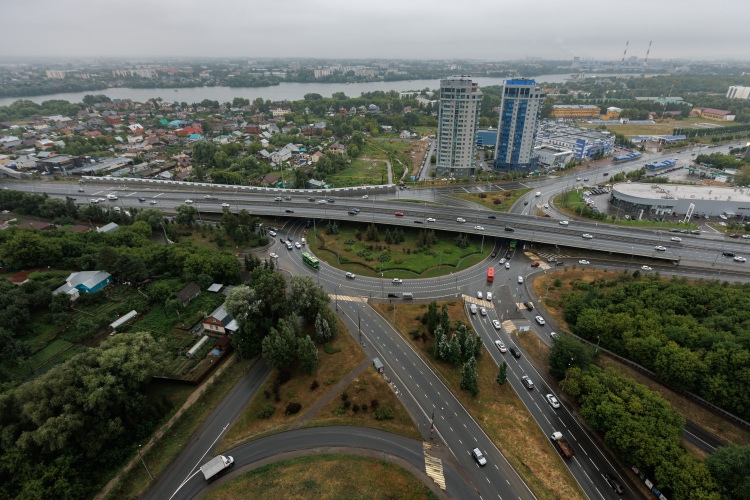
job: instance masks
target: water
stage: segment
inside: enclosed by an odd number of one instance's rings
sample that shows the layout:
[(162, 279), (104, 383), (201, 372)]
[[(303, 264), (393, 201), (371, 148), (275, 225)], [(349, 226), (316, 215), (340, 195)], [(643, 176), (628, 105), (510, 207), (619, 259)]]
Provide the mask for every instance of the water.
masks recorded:
[[(242, 97), (252, 101), (258, 97), (276, 102), (284, 100), (294, 101), (303, 99), (304, 95), (310, 93), (317, 93), (325, 97), (331, 97), (334, 92), (343, 92), (349, 97), (359, 97), (363, 92), (384, 91), (398, 91), (421, 90), (425, 88), (435, 89), (439, 88), (439, 79), (425, 79), (421, 80), (387, 81), (348, 84), (338, 83), (303, 83), (283, 82), (278, 86), (250, 88), (210, 87), (167, 89), (150, 89), (112, 88), (96, 91), (62, 93), (40, 96), (5, 98), (0, 99), (0, 106), (7, 106), (20, 99), (29, 100), (40, 104), (44, 101), (60, 99), (75, 103), (80, 102), (86, 94), (103, 94), (113, 99), (129, 99), (140, 102), (144, 102), (151, 98), (161, 98), (168, 102), (199, 102), (206, 99), (222, 102), (231, 102), (234, 97)], [(534, 76), (535, 81), (556, 84), (570, 79), (570, 74), (555, 74)], [(495, 78), (479, 77), (474, 80), (482, 87), (493, 85), (502, 85), (504, 78)], [(595, 75), (604, 77), (613, 75), (607, 74)]]

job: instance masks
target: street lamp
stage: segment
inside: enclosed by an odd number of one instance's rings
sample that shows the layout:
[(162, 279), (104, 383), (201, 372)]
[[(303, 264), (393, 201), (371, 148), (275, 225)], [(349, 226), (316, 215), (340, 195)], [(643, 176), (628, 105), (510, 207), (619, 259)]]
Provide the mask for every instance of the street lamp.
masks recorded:
[(341, 285), (342, 284), (338, 284), (336, 288), (335, 302), (335, 306), (337, 313), (338, 311), (338, 290)]
[(149, 470), (145, 462), (141, 453), (141, 446), (139, 443), (137, 451), (140, 458), (152, 482), (154, 479)]

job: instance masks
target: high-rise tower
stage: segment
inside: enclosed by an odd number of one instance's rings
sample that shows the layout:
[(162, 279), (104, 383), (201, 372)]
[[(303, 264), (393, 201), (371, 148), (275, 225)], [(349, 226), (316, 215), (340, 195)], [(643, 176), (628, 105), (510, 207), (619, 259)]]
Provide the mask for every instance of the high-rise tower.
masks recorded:
[(520, 79), (505, 81), (499, 115), (498, 131), (494, 157), (495, 168), (500, 170), (525, 169), (529, 167), (534, 146), (537, 127), (545, 95), (533, 80)]
[(471, 78), (467, 76), (452, 76), (441, 80), (440, 85), (440, 99), (436, 174), (440, 176), (466, 177), (474, 173), (476, 149), (476, 140), (481, 107), (482, 93), (477, 83), (472, 82)]

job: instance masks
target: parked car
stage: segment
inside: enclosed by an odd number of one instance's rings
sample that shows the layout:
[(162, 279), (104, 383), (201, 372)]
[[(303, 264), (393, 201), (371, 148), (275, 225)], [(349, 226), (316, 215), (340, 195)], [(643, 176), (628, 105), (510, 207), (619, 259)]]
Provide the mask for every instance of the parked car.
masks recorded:
[(477, 298), (479, 299), (483, 299), (483, 292), (479, 291), (477, 293)]
[(534, 268), (539, 266), (541, 264), (537, 261), (535, 261), (531, 263), (531, 267)]

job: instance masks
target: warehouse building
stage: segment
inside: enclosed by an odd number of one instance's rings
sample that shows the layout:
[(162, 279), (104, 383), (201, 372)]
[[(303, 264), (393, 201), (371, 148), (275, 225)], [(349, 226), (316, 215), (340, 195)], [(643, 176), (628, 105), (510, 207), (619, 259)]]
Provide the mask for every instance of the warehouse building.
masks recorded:
[(609, 201), (613, 206), (627, 211), (636, 212), (643, 210), (645, 214), (658, 215), (676, 213), (684, 216), (688, 211), (691, 204), (695, 206), (693, 213), (708, 216), (718, 216), (722, 214), (744, 216), (750, 216), (750, 189), (696, 185), (652, 184), (642, 183), (618, 183), (613, 186)]
[(615, 137), (613, 133), (609, 132), (578, 127), (571, 124), (547, 121), (541, 124), (537, 132), (535, 148), (541, 148), (549, 146), (572, 151), (575, 158), (580, 159), (586, 159), (600, 152), (605, 156), (613, 153)]

